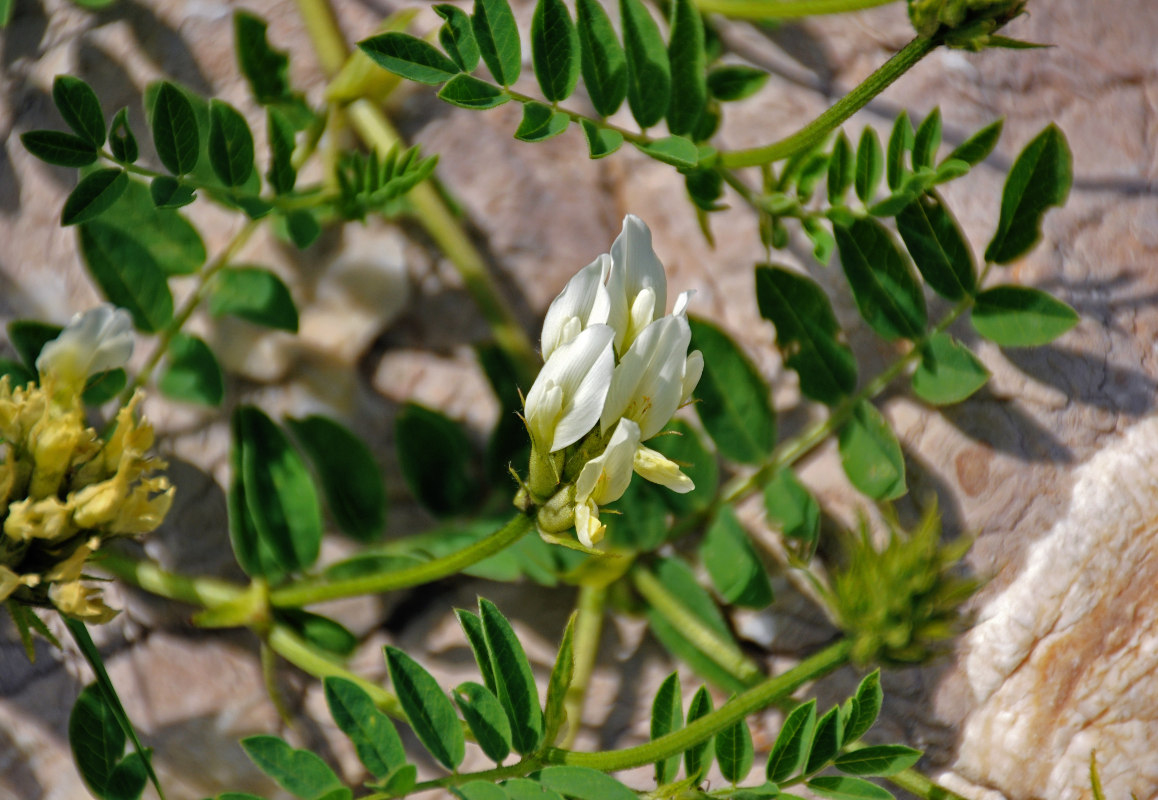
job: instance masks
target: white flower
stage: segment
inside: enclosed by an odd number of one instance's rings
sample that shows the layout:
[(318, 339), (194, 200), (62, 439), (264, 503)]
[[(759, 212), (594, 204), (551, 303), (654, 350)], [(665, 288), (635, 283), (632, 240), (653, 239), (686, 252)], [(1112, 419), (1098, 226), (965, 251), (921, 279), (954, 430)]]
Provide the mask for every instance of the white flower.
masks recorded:
[(679, 466), (661, 453), (640, 444), (634, 455), (633, 464), (634, 471), (647, 480), (681, 494), (694, 490), (694, 483), (689, 477), (680, 471)]
[(109, 304), (103, 304), (85, 312), (75, 315), (58, 337), (45, 345), (36, 361), (37, 370), (43, 376), (51, 374), (64, 383), (82, 385), (90, 375), (124, 366), (128, 361), (133, 349), (132, 321), (128, 313)]
[(541, 350), (544, 360), (548, 360), (556, 348), (571, 341), (583, 330), (592, 325), (606, 322), (609, 299), (604, 284), (612, 265), (610, 255), (603, 254), (573, 277), (551, 304), (544, 320), (541, 338)]
[(611, 248), (612, 267), (606, 279), (609, 303), (604, 320), (616, 330), (615, 349), (618, 354), (623, 354), (642, 331), (666, 311), (667, 283), (663, 266), (652, 248), (651, 232), (641, 219), (630, 214), (625, 217), (621, 234), (616, 239)]
[(592, 547), (603, 538), (605, 527), (598, 519), (598, 506), (610, 503), (620, 498), (626, 490), (630, 482), (637, 450), (640, 442), (640, 430), (638, 425), (629, 419), (621, 419), (602, 454), (587, 462), (583, 467), (575, 484), (575, 525), (579, 540), (588, 547)]
[(555, 348), (525, 398), (525, 417), (535, 448), (551, 454), (570, 445), (588, 433), (599, 419), (610, 384), (614, 361), (612, 347), (613, 331), (608, 325), (591, 325), (570, 341)]
[(676, 302), (676, 311), (649, 324), (633, 342), (614, 370), (609, 391), (600, 419), (601, 429), (606, 432), (621, 416), (634, 420), (641, 427), (641, 440), (645, 441), (658, 433), (690, 395), (702, 371), (702, 356), (688, 356), (687, 351), (691, 335), (685, 312), (689, 292), (684, 292)]

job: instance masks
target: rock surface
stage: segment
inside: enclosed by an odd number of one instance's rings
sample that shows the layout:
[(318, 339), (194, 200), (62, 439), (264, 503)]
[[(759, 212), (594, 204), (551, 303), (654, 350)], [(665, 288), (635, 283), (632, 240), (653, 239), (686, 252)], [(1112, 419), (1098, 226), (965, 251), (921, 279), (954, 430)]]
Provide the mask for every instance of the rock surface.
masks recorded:
[[(1003, 351), (955, 327), (995, 376), (985, 390), (961, 406), (933, 413), (898, 389), (882, 405), (904, 442), (912, 497), (937, 496), (948, 534), (977, 534), (969, 564), (990, 581), (975, 603), (978, 621), (949, 664), (888, 674), (882, 736), (930, 749), (929, 766), (967, 797), (1019, 800), (1086, 797), (1090, 750), (1096, 748), (1106, 797), (1158, 797), (1155, 575), (1158, 530), (1158, 428), (1152, 420), (1158, 378), (1158, 244), (1157, 17), (1149, 0), (1052, 0), (1009, 26), (1008, 35), (1057, 45), (1046, 51), (935, 52), (847, 125), (850, 138), (866, 123), (885, 130), (900, 107), (919, 119), (940, 104), (949, 146), (1001, 115), (1006, 135), (986, 164), (946, 190), (951, 207), (979, 252), (995, 225), (1004, 174), (1020, 148), (1049, 121), (1063, 128), (1074, 152), (1075, 185), (1066, 207), (1047, 216), (1042, 245), (994, 278), (1047, 288), (1080, 311), (1083, 323), (1051, 347)], [(485, 114), (450, 109), (420, 90), (406, 95), (394, 116), (410, 137), (441, 157), (439, 174), (468, 214), (522, 323), (531, 331), (568, 275), (608, 247), (627, 211), (647, 220), (673, 287), (696, 289), (694, 312), (717, 321), (742, 341), (784, 410), (795, 402), (794, 378), (781, 367), (751, 297), (751, 264), (764, 259), (752, 216), (740, 206), (713, 219), (716, 249), (704, 244), (675, 171), (626, 150), (604, 161), (589, 162), (578, 130), (536, 146), (511, 139), (519, 115), (513, 104)], [(302, 310), (302, 337), (256, 334), (197, 318), (195, 325), (233, 352), (228, 402), (259, 402), (276, 414), (325, 410), (349, 422), (380, 455), (392, 490), (392, 531), (409, 532), (430, 521), (409, 502), (391, 453), (392, 422), (400, 403), (413, 400), (444, 409), (482, 437), (498, 411), (469, 347), (487, 333), (452, 268), (409, 229), (353, 233), (297, 255), (268, 239), (255, 239), (240, 259), (270, 265), (290, 283)], [(18, 2), (2, 47), (0, 193), (0, 317), (63, 320), (98, 298), (57, 218), (73, 176), (28, 157), (15, 134), (60, 126), (49, 96), (53, 75), (70, 71), (93, 82), (107, 111), (127, 105), (136, 131), (145, 131), (138, 93), (163, 74), (228, 100), (257, 118), (234, 66), (229, 2), (121, 2), (94, 14), (57, 0)], [(235, 745), (241, 735), (280, 728), (265, 695), (253, 637), (200, 632), (188, 626), (186, 609), (127, 594), (127, 613), (101, 632), (113, 677), (152, 744), (173, 797), (197, 797), (230, 788), (273, 795)], [(756, 145), (789, 133), (873, 70), (911, 36), (902, 6), (894, 5), (855, 15), (820, 19), (761, 34), (727, 23), (723, 33), (736, 53), (775, 73), (763, 93), (730, 109), (721, 141), (729, 148)], [(513, 614), (544, 680), (572, 597), (567, 591), (468, 582), (344, 611), (343, 620), (368, 637), (356, 663), (362, 675), (382, 680), (381, 644), (397, 643), (453, 683), (474, 671), (449, 611), (483, 592)], [(67, 715), (84, 670), (44, 648), (32, 668), (7, 633), (0, 648), (0, 799), (73, 798), (85, 794), (67, 751)], [(150, 400), (186, 509), (148, 545), (154, 558), (193, 573), (230, 574), (223, 519), (228, 433), (212, 416)], [(636, 629), (607, 627), (580, 746), (609, 748), (646, 737), (648, 692), (669, 669), (659, 649)], [(816, 646), (827, 630), (807, 602), (785, 584), (770, 615), (739, 626), (767, 647), (773, 669)], [(256, 0), (246, 5), (270, 21), (270, 39), (293, 54), (292, 77), (317, 100), (324, 84), (292, 2)], [(328, 724), (316, 687), (285, 669), (299, 743), (330, 747), (352, 781), (358, 769)], [(859, 503), (827, 448), (802, 465), (802, 474), (832, 515), (848, 521)], [(895, 355), (858, 330), (851, 299), (838, 292), (833, 301), (867, 373)], [(197, 204), (195, 218), (211, 254), (220, 250), (239, 222)], [(373, 32), (382, 9), (374, 3), (336, 3), (351, 41)], [(851, 690), (857, 677), (845, 670), (818, 687), (827, 701)], [(796, 241), (780, 258), (808, 265), (808, 244)], [(806, 423), (806, 412), (781, 419), (785, 436)], [(833, 270), (813, 272), (837, 292), (842, 281)], [(767, 538), (755, 509), (745, 519)]]

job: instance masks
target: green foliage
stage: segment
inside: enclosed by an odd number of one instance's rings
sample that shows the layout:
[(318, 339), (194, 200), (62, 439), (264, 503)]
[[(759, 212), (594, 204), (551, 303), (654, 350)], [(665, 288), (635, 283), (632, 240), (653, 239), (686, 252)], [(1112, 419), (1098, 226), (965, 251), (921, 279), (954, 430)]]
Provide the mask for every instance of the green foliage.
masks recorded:
[(224, 398), (224, 377), (220, 366), (210, 347), (202, 339), (186, 334), (177, 334), (170, 342), (167, 353), (167, 364), (158, 381), (158, 387), (163, 394), (175, 400), (210, 406), (219, 406)]
[(386, 646), (385, 653), (392, 684), (408, 720), (417, 738), (436, 760), (449, 769), (455, 770), (465, 756), (465, 740), (461, 725), (450, 701), (430, 674), (404, 652), (392, 646)]
[(47, 163), (67, 167), (84, 167), (97, 161), (97, 147), (82, 138), (69, 133), (47, 130), (35, 130), (21, 134), (20, 139), (23, 146), (34, 156)]
[(449, 103), (463, 108), (480, 110), (494, 108), (507, 102), (511, 99), (509, 94), (499, 87), (469, 75), (462, 74), (456, 76), (446, 83), (438, 94), (439, 98)]
[(409, 80), (430, 85), (438, 85), (448, 80), (461, 72), (460, 66), (437, 50), (434, 46), (411, 35), (397, 32), (388, 32), (359, 42), (358, 47), (380, 66)]
[(116, 305), (129, 311), (137, 328), (146, 332), (156, 332), (168, 325), (173, 316), (173, 298), (166, 281), (165, 275), (153, 254), (129, 233), (102, 220), (94, 220), (79, 227), (79, 243), (81, 254), (91, 275), (106, 297)]
[(82, 79), (67, 75), (57, 75), (53, 82), (52, 95), (55, 106), (68, 126), (83, 140), (94, 148), (100, 148), (105, 144), (106, 138), (103, 114), (99, 100), (93, 89)]
[(461, 426), (439, 412), (411, 403), (403, 407), (395, 422), (396, 445), (401, 469), (406, 483), (417, 500), (430, 511), (441, 516), (452, 516), (464, 513), (478, 501), (481, 487), (472, 467), (473, 449)]
[(986, 260), (1001, 264), (1008, 264), (1028, 252), (1040, 239), (1042, 218), (1050, 207), (1064, 204), (1072, 184), (1072, 156), (1064, 135), (1059, 128), (1051, 124), (1023, 149), (1012, 166), (1006, 180), (1003, 192), (998, 227), (985, 253)]
[(439, 32), (439, 41), (445, 51), (463, 72), (472, 72), (477, 68), (480, 58), (479, 46), (474, 34), (470, 16), (459, 7), (449, 4), (437, 4), (433, 8), (445, 21)]
[(934, 191), (922, 195), (907, 205), (896, 216), (898, 231), (924, 280), (939, 294), (951, 300), (960, 300), (976, 291), (976, 276), (972, 252), (962, 231), (940, 197)]
[(254, 144), (253, 137), (243, 116), (229, 104), (218, 100), (212, 100), (209, 107), (210, 127), (208, 150), (211, 165), (217, 176), (225, 186), (232, 187), (244, 185), (252, 174), (254, 163)]
[(534, 142), (546, 140), (564, 132), (570, 124), (570, 118), (566, 113), (555, 110), (548, 106), (533, 101), (529, 101), (523, 104), (523, 119), (515, 133), (515, 137), (521, 141)]
[(912, 153), (912, 165), (915, 171), (933, 166), (940, 143), (942, 127), (940, 109), (935, 107), (930, 114), (923, 120), (916, 130)]
[(588, 144), (590, 157), (595, 160), (612, 154), (621, 147), (624, 141), (623, 135), (617, 131), (601, 128), (586, 120), (582, 120), (581, 125)]
[(861, 492), (876, 500), (892, 500), (906, 494), (904, 458), (899, 443), (887, 422), (873, 405), (865, 401), (857, 403), (849, 420), (839, 432), (838, 443), (842, 466), (851, 483)]
[(674, 134), (694, 136), (708, 96), (703, 22), (699, 11), (692, 0), (674, 0), (671, 6), (671, 25), (668, 55), (671, 68), (671, 94), (667, 116), (669, 131)]
[(766, 769), (767, 780), (781, 784), (803, 767), (808, 755), (816, 725), (816, 700), (810, 700), (793, 709), (787, 716), (769, 754)]
[(68, 735), (75, 762), (88, 788), (101, 800), (134, 800), (142, 796), (147, 780), (147, 775), (140, 757), (135, 753), (125, 756), (126, 738), (114, 711), (105, 701), (102, 689), (96, 684), (91, 684), (83, 690), (77, 698), (69, 718)]
[(835, 234), (843, 269), (862, 317), (877, 334), (888, 340), (902, 338), (915, 340), (923, 334), (927, 321), (924, 297), (906, 256), (883, 225), (870, 218), (860, 218), (847, 225), (835, 225)]
[(567, 715), (565, 704), (574, 676), (575, 669), (574, 648), (574, 633), (576, 614), (572, 614), (564, 631), (553, 668), (549, 679), (544, 711), (544, 726), (543, 743), (549, 746), (553, 744), (566, 720)]
[(717, 514), (706, 532), (700, 547), (700, 556), (720, 597), (727, 603), (757, 609), (766, 607), (773, 599), (772, 588), (763, 564), (748, 538), (747, 533), (732, 510), (725, 506)]
[(714, 67), (706, 76), (707, 87), (712, 97), (722, 101), (738, 101), (754, 95), (762, 88), (769, 78), (769, 74), (765, 71), (743, 65), (729, 65)]
[(538, 0), (532, 20), (531, 32), (532, 58), (535, 74), (544, 97), (552, 104), (569, 97), (576, 87), (580, 70), (579, 39), (577, 30), (568, 10), (562, 0)]
[(971, 318), (974, 327), (983, 336), (1005, 347), (1026, 347), (1047, 344), (1073, 328), (1079, 321), (1077, 313), (1066, 304), (1039, 290), (1025, 287), (1003, 285), (992, 288), (978, 294)]
[(799, 540), (805, 547), (807, 552), (811, 550), (819, 535), (820, 519), (820, 510), (817, 501), (789, 468), (783, 468), (766, 484), (764, 492), (765, 509), (770, 522), (779, 527), (784, 536), (791, 540)]
[(498, 696), (510, 722), (513, 747), (524, 756), (534, 752), (539, 746), (543, 737), (543, 715), (533, 674), (523, 648), (509, 623), (492, 603), (484, 598), (479, 601), (479, 615), (485, 640), (493, 667)]
[(110, 208), (125, 190), (129, 182), (127, 174), (116, 167), (96, 170), (84, 176), (66, 200), (61, 217), (61, 224), (65, 226), (82, 223), (98, 217)]
[(636, 793), (608, 775), (590, 768), (575, 766), (549, 766), (538, 772), (538, 782), (549, 789), (577, 800), (636, 800)]
[(115, 114), (109, 130), (108, 142), (114, 158), (122, 162), (130, 164), (136, 161), (139, 155), (139, 147), (129, 125), (127, 108), (122, 108)]
[(350, 800), (353, 796), (351, 791), (343, 785), (331, 768), (319, 757), (311, 751), (295, 749), (277, 736), (260, 735), (241, 739), (241, 745), (254, 764), (292, 795), (303, 800)]
[(475, 0), (471, 19), (473, 29), (483, 61), (496, 81), (504, 87), (515, 83), (521, 71), (521, 49), (516, 21), (507, 0)]
[(417, 146), (402, 150), (395, 146), (382, 157), (373, 151), (367, 156), (350, 152), (343, 154), (336, 177), (339, 185), (340, 196), (336, 202), (336, 210), (348, 220), (361, 219), (371, 211), (385, 212), (391, 210), (394, 202), (431, 175), (437, 163), (437, 156), (421, 158)]
[(406, 757), (401, 740), (389, 718), (375, 707), (369, 696), (355, 683), (343, 678), (331, 676), (324, 679), (324, 688), (327, 704), (334, 721), (354, 746), (359, 759), (369, 772), (377, 778), (383, 779), (406, 763)]
[(162, 82), (157, 89), (151, 107), (150, 125), (157, 154), (166, 169), (178, 176), (190, 173), (198, 163), (201, 145), (199, 127), (193, 105), (183, 91), (171, 83)]
[(472, 682), (463, 682), (454, 691), (454, 698), (479, 746), (489, 759), (501, 764), (511, 751), (512, 737), (510, 723), (501, 703), (492, 691), (485, 686)]
[(754, 758), (753, 740), (745, 720), (741, 719), (718, 733), (714, 740), (716, 760), (725, 779), (734, 785), (745, 779), (753, 766)]
[(278, 276), (261, 267), (234, 266), (219, 271), (210, 285), (208, 304), (209, 311), (214, 317), (230, 314), (256, 324), (291, 332), (297, 332), (299, 319), (298, 312), (289, 290)]
[(915, 394), (932, 405), (947, 405), (959, 402), (967, 398), (987, 383), (990, 376), (989, 371), (969, 349), (945, 333), (937, 333), (929, 338), (921, 355), (921, 362), (912, 377), (912, 387)]
[[(707, 738), (690, 747), (685, 751), (684, 756), (686, 774), (691, 781), (692, 785), (698, 785), (703, 779), (710, 767), (714, 757), (714, 738)], [(687, 718), (688, 725), (711, 712), (713, 708), (711, 696), (706, 687), (702, 686), (694, 694), (688, 709)]]
[[(627, 96), (628, 78), (626, 54), (615, 34), (607, 14), (598, 0), (577, 0), (577, 29), (579, 37), (582, 76), (593, 106), (601, 117), (611, 116), (619, 107)], [(594, 147), (592, 147), (592, 157), (598, 157)]]
[(627, 98), (632, 114), (640, 126), (645, 129), (653, 126), (665, 117), (669, 105), (671, 86), (671, 69), (667, 53), (657, 24), (640, 0), (620, 0), (620, 9), (626, 58), (627, 86)]
[(705, 428), (724, 456), (739, 463), (758, 463), (770, 454), (776, 439), (776, 424), (768, 387), (754, 366), (740, 348), (723, 330), (704, 320), (691, 317), (692, 347), (703, 352), (704, 367), (703, 374), (695, 390), (696, 410)]
[[(683, 728), (683, 715), (681, 689), (678, 672), (672, 672), (660, 685), (652, 702), (650, 729), (650, 736), (653, 740)], [(679, 755), (655, 762), (655, 781), (658, 786), (674, 781), (679, 765)]]
[(692, 426), (677, 418), (666, 428), (664, 433), (647, 442), (649, 446), (680, 465), (681, 469), (694, 483), (695, 487), (692, 491), (682, 494), (666, 491), (656, 492), (667, 507), (680, 516), (704, 511), (710, 506), (716, 494), (719, 482), (719, 466), (715, 456), (704, 442), (702, 437)]

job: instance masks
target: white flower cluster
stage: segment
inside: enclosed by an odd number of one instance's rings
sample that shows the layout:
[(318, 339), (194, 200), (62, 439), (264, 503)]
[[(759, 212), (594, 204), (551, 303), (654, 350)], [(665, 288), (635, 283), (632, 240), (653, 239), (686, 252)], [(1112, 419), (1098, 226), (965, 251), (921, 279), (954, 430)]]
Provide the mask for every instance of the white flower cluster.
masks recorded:
[[(564, 521), (573, 522), (580, 541), (590, 548), (602, 538), (606, 527), (599, 522), (598, 507), (622, 497), (633, 472), (682, 494), (695, 488), (674, 462), (641, 443), (659, 433), (679, 407), (688, 402), (704, 368), (700, 351), (687, 352), (691, 335), (685, 312), (690, 292), (680, 293), (671, 314), (665, 316), (667, 284), (663, 266), (652, 249), (650, 229), (637, 217), (628, 215), (609, 255), (605, 253), (577, 273), (548, 308), (540, 341), (545, 364), (525, 399), (525, 418), (532, 440), (530, 490), (538, 498), (565, 493)], [(564, 451), (575, 444), (581, 463), (575, 465)]]

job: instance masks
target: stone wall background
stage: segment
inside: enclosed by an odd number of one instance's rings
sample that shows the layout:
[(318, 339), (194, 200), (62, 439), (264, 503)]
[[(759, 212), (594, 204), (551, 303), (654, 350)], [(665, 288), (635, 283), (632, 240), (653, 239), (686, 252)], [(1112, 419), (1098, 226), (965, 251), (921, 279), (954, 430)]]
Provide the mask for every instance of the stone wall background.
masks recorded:
[[(1158, 797), (1158, 680), (1154, 586), (1158, 584), (1158, 429), (1153, 420), (1158, 371), (1158, 203), (1155, 198), (1158, 11), (1150, 0), (1037, 0), (1006, 32), (1055, 47), (1029, 52), (935, 52), (847, 125), (850, 138), (866, 123), (885, 130), (900, 107), (918, 119), (940, 104), (949, 146), (998, 116), (1007, 118), (1002, 143), (984, 166), (948, 188), (949, 202), (978, 251), (994, 229), (1004, 175), (1019, 149), (1047, 122), (1059, 123), (1074, 150), (1075, 182), (1069, 203), (1047, 217), (1044, 242), (1001, 277), (1049, 289), (1081, 312), (1082, 324), (1050, 347), (1003, 351), (957, 328), (995, 375), (985, 390), (963, 405), (934, 413), (897, 391), (882, 406), (904, 441), (912, 497), (937, 496), (949, 535), (976, 534), (969, 565), (990, 580), (974, 604), (978, 622), (947, 663), (888, 674), (881, 736), (930, 750), (925, 766), (966, 796), (995, 798), (1086, 798), (1089, 750), (1096, 747), (1107, 797)], [(401, 536), (430, 522), (407, 499), (391, 455), (393, 416), (406, 399), (440, 407), (482, 435), (498, 413), (469, 349), (486, 331), (452, 270), (413, 228), (368, 227), (329, 237), (300, 255), (259, 236), (242, 258), (272, 266), (290, 281), (304, 317), (298, 339), (196, 320), (232, 369), (228, 403), (259, 402), (275, 413), (327, 410), (367, 436), (384, 464), (391, 493), (391, 531)], [(696, 289), (694, 311), (727, 327), (774, 385), (778, 409), (796, 402), (791, 377), (782, 370), (751, 298), (752, 264), (762, 258), (753, 218), (739, 207), (716, 218), (714, 251), (701, 238), (677, 174), (626, 149), (608, 160), (589, 162), (578, 130), (536, 146), (514, 141), (517, 108), (475, 113), (449, 108), (423, 90), (403, 94), (392, 113), (408, 136), (441, 155), (439, 174), (464, 208), (523, 323), (535, 331), (547, 304), (573, 271), (607, 248), (627, 211), (648, 221), (673, 287)], [(56, 0), (20, 0), (0, 46), (0, 321), (29, 316), (61, 322), (98, 299), (77, 257), (74, 237), (56, 224), (73, 171), (47, 167), (22, 152), (17, 133), (60, 126), (49, 95), (54, 74), (76, 73), (95, 85), (108, 115), (125, 104), (139, 138), (145, 129), (139, 91), (166, 75), (253, 112), (233, 62), (230, 3), (217, 0), (123, 0), (95, 14)], [(198, 797), (233, 788), (275, 796), (235, 744), (240, 736), (283, 729), (264, 693), (252, 635), (195, 631), (185, 609), (121, 592), (122, 616), (101, 631), (112, 675), (157, 755), (171, 797)], [(911, 36), (902, 3), (869, 12), (807, 21), (764, 34), (725, 23), (725, 37), (739, 55), (775, 73), (761, 95), (730, 108), (722, 144), (742, 148), (789, 133), (877, 67)], [(544, 679), (572, 597), (567, 591), (466, 581), (347, 605), (337, 613), (366, 640), (355, 665), (365, 676), (384, 678), (380, 645), (394, 642), (453, 682), (474, 671), (450, 611), (484, 593), (512, 615)], [(31, 667), (8, 630), (0, 641), (0, 799), (84, 797), (64, 734), (71, 702), (85, 679), (76, 658), (43, 650)], [(222, 491), (228, 435), (215, 416), (149, 399), (180, 494), (171, 522), (147, 545), (154, 557), (193, 573), (231, 574)], [(606, 628), (581, 747), (620, 746), (646, 735), (648, 691), (670, 668), (658, 647), (631, 620)], [(742, 630), (761, 631), (766, 661), (779, 669), (832, 633), (786, 581), (779, 581), (777, 604)], [(287, 667), (281, 674), (298, 721), (290, 737), (330, 753), (355, 780), (358, 766), (329, 725), (318, 688)], [(256, 0), (243, 5), (269, 20), (271, 41), (292, 53), (292, 77), (316, 99), (324, 85), (292, 2)], [(848, 520), (858, 502), (828, 450), (807, 461), (801, 472), (833, 516)], [(336, 3), (348, 39), (364, 38), (392, 7), (379, 0)], [(833, 298), (866, 374), (890, 357), (872, 336), (859, 336), (850, 299)], [(197, 205), (194, 218), (212, 254), (240, 221)], [(849, 669), (818, 686), (823, 703), (850, 691), (858, 677)], [(807, 421), (798, 411), (781, 416), (784, 436)], [(797, 241), (785, 258), (807, 263), (809, 248)], [(745, 520), (761, 536), (758, 508), (745, 508)], [(516, 11), (528, 23), (532, 4), (520, 1)]]

